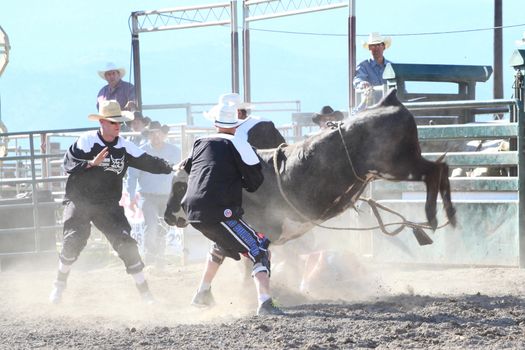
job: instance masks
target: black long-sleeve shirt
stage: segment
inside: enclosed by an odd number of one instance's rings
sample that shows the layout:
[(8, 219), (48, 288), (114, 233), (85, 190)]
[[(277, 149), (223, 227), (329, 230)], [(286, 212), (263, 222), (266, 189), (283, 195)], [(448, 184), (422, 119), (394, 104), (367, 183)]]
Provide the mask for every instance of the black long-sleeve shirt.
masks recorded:
[[(172, 170), (171, 165), (163, 159), (149, 155), (130, 141), (120, 137), (111, 142), (104, 141), (99, 131), (89, 131), (80, 136), (78, 140), (70, 147), (65, 155), (63, 166), (69, 176), (66, 183), (65, 200), (84, 201), (92, 204), (105, 203), (109, 201), (119, 201), (122, 194), (123, 179), (129, 166), (156, 174), (169, 174)], [(88, 167), (88, 162), (96, 157), (107, 146), (109, 153), (99, 166)]]
[(259, 159), (251, 146), (244, 140), (228, 134), (215, 134), (196, 140), (189, 157), (185, 162), (184, 168), (189, 175), (188, 182), (188, 188), (182, 201), (182, 205), (188, 217), (188, 222), (196, 222), (213, 223), (241, 217), (243, 213), (242, 204), (242, 188), (253, 193), (263, 182), (263, 176)]

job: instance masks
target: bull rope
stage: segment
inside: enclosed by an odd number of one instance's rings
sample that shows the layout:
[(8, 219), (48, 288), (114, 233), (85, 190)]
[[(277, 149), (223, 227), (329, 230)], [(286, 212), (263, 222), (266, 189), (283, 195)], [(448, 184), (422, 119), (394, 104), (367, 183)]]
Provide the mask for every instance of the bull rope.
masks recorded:
[[(370, 198), (360, 197), (357, 199), (368, 203), (378, 222), (378, 226), (364, 227), (336, 227), (319, 224), (308, 217), (298, 210), (285, 193), (282, 186), (282, 182), (279, 171), (278, 157), (279, 153), (283, 148), (289, 145), (283, 142), (275, 149), (273, 157), (273, 164), (279, 190), (286, 203), (303, 219), (317, 227), (334, 230), (368, 231), (376, 229), (380, 229), (385, 234), (389, 236), (394, 236), (400, 233), (404, 228), (408, 227), (412, 229), (420, 245), (431, 244), (432, 240), (426, 234), (422, 229), (433, 229), (428, 223), (417, 223), (407, 220), (402, 214), (387, 207)], [(354, 176), (366, 186), (368, 181), (357, 175), (355, 168), (351, 159), (350, 153), (344, 140), (341, 128), (341, 123), (337, 123), (338, 130), (351, 168)], [(385, 223), (384, 224), (378, 209), (386, 211), (400, 218), (401, 222)], [(387, 230), (387, 226), (400, 226), (391, 232)], [(440, 229), (448, 225), (449, 221), (437, 227), (435, 229)]]

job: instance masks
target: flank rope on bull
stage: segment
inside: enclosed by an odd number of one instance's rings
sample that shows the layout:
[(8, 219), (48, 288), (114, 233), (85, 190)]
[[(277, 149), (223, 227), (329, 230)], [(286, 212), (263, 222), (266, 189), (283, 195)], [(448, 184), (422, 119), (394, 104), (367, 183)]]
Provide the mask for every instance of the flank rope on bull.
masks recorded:
[[(283, 142), (275, 149), (273, 157), (273, 164), (279, 190), (286, 203), (303, 219), (317, 227), (333, 230), (369, 231), (370, 230), (379, 229), (385, 234), (389, 236), (394, 236), (398, 234), (406, 227), (412, 228), (414, 234), (417, 240), (420, 245), (427, 245), (433, 243), (432, 239), (422, 230), (425, 229), (433, 229), (428, 223), (417, 223), (407, 220), (403, 215), (396, 211), (381, 204), (370, 198), (359, 197), (359, 200), (368, 203), (378, 223), (378, 226), (364, 227), (336, 227), (319, 224), (308, 217), (298, 210), (285, 193), (282, 186), (282, 182), (279, 170), (278, 157), (279, 153), (283, 148), (289, 145)], [(349, 151), (344, 139), (341, 129), (342, 123), (333, 123), (333, 126), (337, 126), (350, 166), (355, 177), (365, 185), (369, 182), (358, 175), (353, 164)], [(390, 223), (383, 223), (379, 209), (386, 211), (398, 217), (402, 221)], [(395, 230), (391, 231), (386, 230), (390, 226), (399, 226)], [(435, 228), (440, 229), (449, 224), (448, 220), (447, 222)]]

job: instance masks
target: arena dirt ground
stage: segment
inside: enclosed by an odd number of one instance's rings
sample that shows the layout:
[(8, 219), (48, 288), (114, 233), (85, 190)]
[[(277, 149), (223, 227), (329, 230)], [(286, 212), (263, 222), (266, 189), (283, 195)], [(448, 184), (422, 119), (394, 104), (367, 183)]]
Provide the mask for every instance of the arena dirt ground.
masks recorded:
[(307, 296), (298, 292), (296, 274), (276, 264), (272, 279), (276, 298), (286, 312), (287, 316), (255, 317), (255, 293), (252, 283), (244, 283), (239, 265), (229, 260), (221, 269), (213, 289), (218, 304), (210, 310), (195, 309), (188, 304), (200, 278), (202, 264), (169, 265), (163, 272), (153, 269), (145, 271), (158, 301), (155, 305), (147, 306), (142, 304), (130, 277), (125, 274), (120, 261), (85, 253), (71, 271), (67, 293), (61, 306), (50, 305), (47, 299), (55, 273), (56, 257), (37, 261), (4, 261), (0, 279), (0, 349), (339, 349), (366, 348), (389, 349), (525, 349), (525, 271), (513, 268), (396, 268), (359, 260), (343, 268), (346, 278), (332, 278), (330, 282), (314, 286)]

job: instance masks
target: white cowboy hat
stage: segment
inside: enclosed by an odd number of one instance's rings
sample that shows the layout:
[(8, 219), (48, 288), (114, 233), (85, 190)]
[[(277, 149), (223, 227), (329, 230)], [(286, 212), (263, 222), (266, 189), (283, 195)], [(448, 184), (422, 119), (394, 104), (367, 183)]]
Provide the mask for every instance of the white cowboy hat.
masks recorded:
[(237, 127), (243, 123), (247, 119), (243, 120), (238, 119), (237, 110), (237, 106), (233, 104), (218, 104), (213, 107), (210, 111), (203, 113), (207, 119), (213, 120), (216, 127), (227, 128), (233, 128)]
[(515, 41), (515, 43), (517, 46), (521, 46), (525, 45), (525, 33), (524, 31), (523, 36), (521, 39)]
[(227, 106), (235, 110), (248, 109), (252, 107), (250, 103), (243, 102), (239, 94), (235, 93), (225, 93), (227, 94), (222, 94), (219, 98), (218, 104), (214, 106), (208, 111), (203, 112), (204, 117), (212, 121), (216, 121), (216, 116), (220, 114), (222, 109)]
[(124, 77), (126, 73), (126, 72), (125, 68), (119, 67), (118, 67), (112, 62), (108, 62), (104, 68), (103, 70), (99, 70), (98, 73), (101, 78), (105, 80), (105, 73), (109, 71), (118, 71), (120, 75), (120, 77)]
[(377, 44), (384, 43), (385, 47), (385, 49), (389, 48), (391, 45), (392, 40), (391, 37), (385, 37), (381, 36), (378, 32), (374, 32), (370, 33), (368, 38), (366, 42), (363, 42), (363, 48), (368, 49), (370, 44)]
[(249, 103), (245, 102), (242, 101), (241, 96), (237, 93), (226, 93), (228, 94), (224, 94), (219, 97), (219, 104), (233, 104), (237, 106), (237, 109), (249, 109), (253, 106)]
[(99, 120), (104, 119), (113, 122), (124, 122), (133, 120), (134, 116), (133, 112), (121, 111), (119, 103), (115, 100), (106, 100), (100, 102), (99, 107), (99, 114), (92, 114), (88, 116), (88, 120)]

